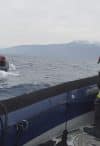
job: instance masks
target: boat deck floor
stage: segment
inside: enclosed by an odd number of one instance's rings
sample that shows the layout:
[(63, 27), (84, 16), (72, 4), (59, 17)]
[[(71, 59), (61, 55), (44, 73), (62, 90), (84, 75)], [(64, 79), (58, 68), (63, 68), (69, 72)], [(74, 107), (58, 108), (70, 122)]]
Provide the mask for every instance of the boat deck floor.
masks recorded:
[(73, 131), (68, 134), (68, 138), (67, 145), (62, 145), (60, 141), (61, 141), (61, 138), (56, 139), (53, 141), (49, 141), (46, 143), (38, 145), (40, 146), (100, 146), (100, 139), (96, 139), (95, 137), (91, 136), (84, 132), (83, 133), (83, 128), (85, 127), (80, 127), (82, 128)]

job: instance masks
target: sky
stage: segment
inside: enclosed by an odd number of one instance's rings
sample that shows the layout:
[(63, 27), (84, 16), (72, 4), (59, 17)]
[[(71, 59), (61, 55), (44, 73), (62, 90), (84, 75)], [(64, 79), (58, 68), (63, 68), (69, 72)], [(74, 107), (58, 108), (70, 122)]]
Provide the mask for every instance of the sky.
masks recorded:
[(100, 0), (0, 0), (0, 48), (3, 47), (26, 44), (45, 44), (60, 43), (64, 43), (75, 40), (79, 40), (100, 41)]

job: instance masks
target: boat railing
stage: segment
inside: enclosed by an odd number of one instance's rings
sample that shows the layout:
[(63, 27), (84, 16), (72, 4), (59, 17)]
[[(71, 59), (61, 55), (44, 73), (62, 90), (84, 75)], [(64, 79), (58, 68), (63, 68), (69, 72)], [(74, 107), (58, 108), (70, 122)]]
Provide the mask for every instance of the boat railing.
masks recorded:
[[(72, 81), (58, 85), (37, 91), (27, 94), (26, 94), (16, 97), (4, 100), (1, 100), (0, 103), (4, 105), (6, 108), (8, 113), (24, 107), (26, 107), (35, 103), (46, 99), (51, 98), (54, 96), (60, 95), (61, 94), (66, 93), (73, 90), (78, 89), (89, 86), (97, 84), (98, 80), (98, 76), (92, 76), (94, 77), (89, 77), (84, 79), (80, 79), (75, 81)], [(3, 109), (2, 111), (0, 107), (0, 113), (1, 115), (4, 114)]]

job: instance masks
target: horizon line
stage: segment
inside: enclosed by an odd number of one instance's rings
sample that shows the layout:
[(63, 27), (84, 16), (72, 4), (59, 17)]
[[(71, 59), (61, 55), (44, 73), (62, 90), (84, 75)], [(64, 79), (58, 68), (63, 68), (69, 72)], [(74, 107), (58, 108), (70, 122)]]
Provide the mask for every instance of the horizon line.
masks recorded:
[(85, 43), (94, 44), (100, 44), (100, 41), (96, 41), (82, 40), (72, 40), (74, 41), (70, 41), (61, 43), (46, 43), (36, 44), (38, 43), (34, 44), (31, 43), (27, 44), (29, 43), (24, 44), (20, 44), (16, 45), (18, 44), (14, 45), (11, 45), (7, 47), (3, 47), (1, 48), (0, 46), (0, 49), (4, 49), (17, 47), (26, 46), (36, 46), (34, 45), (38, 46), (42, 46), (53, 45), (60, 45), (74, 43), (80, 43), (87, 44)]

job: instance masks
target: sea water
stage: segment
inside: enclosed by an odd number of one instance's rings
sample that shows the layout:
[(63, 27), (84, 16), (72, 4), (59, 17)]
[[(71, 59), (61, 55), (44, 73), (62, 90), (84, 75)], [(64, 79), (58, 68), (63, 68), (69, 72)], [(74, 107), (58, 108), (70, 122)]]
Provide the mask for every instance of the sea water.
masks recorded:
[(28, 57), (30, 56), (8, 56), (10, 65), (10, 68), (8, 72), (2, 71), (0, 71), (0, 99), (4, 99), (14, 97), (23, 94), (27, 92), (27, 93), (52, 86), (66, 82), (76, 80), (78, 79), (87, 77), (97, 75), (99, 70), (100, 70), (100, 66), (98, 65), (97, 65), (96, 61), (87, 61), (89, 62), (84, 61), (80, 61), (70, 60), (70, 61), (65, 58), (52, 58), (37, 56), (39, 57), (34, 56)]

